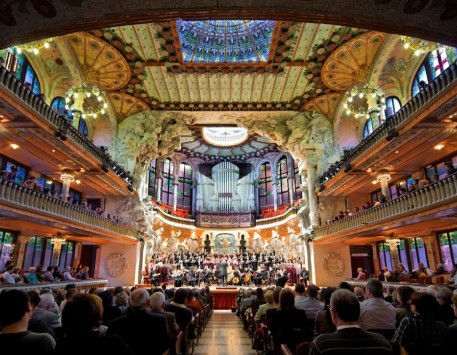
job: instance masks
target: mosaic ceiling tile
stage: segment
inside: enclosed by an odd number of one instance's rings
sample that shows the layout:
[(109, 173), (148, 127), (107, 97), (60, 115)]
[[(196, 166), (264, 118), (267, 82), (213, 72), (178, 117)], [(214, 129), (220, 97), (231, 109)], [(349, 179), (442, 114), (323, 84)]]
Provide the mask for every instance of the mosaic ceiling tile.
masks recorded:
[(228, 62), (233, 63), (237, 62), (241, 63), (254, 62), (266, 62), (269, 56), (273, 33), (275, 25), (275, 21), (269, 20), (220, 20), (190, 21), (178, 20), (176, 23), (180, 40), (183, 62), (217, 63)]
[(323, 65), (321, 75), (323, 83), (330, 89), (338, 91), (342, 91), (359, 82), (365, 82), (371, 69), (371, 66), (376, 55), (386, 36), (384, 33), (374, 32), (367, 32), (349, 41), (338, 48), (330, 55)]
[(303, 109), (307, 111), (314, 112), (312, 111), (320, 112), (330, 119), (333, 119), (335, 111), (341, 99), (342, 95), (341, 93), (329, 93), (331, 94), (326, 94), (315, 98), (304, 105)]
[(133, 96), (127, 94), (121, 93), (110, 93), (109, 95), (112, 103), (117, 115), (118, 119), (121, 120), (125, 119), (127, 117), (139, 112), (144, 111), (149, 109), (149, 107), (146, 103), (139, 99)]
[(96, 83), (104, 90), (116, 90), (126, 86), (130, 79), (131, 74), (129, 64), (119, 51), (107, 42), (91, 34), (82, 32), (78, 32), (65, 36), (77, 59), (87, 82)]

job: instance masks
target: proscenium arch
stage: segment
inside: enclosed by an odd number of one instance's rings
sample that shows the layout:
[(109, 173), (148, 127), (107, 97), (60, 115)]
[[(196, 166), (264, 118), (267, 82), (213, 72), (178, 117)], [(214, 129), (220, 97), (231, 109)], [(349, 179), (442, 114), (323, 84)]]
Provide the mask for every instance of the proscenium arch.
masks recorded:
[(52, 3), (53, 11), (41, 15), (28, 3), (26, 12), (15, 2), (4, 9), (4, 19), (0, 23), (0, 30), (2, 34), (0, 41), (0, 49), (6, 47), (39, 39), (81, 31), (139, 23), (167, 21), (182, 18), (188, 20), (221, 19), (254, 19), (265, 18), (277, 20), (332, 24), (373, 30), (396, 34), (404, 34), (457, 47), (457, 15), (454, 1), (444, 2), (439, 6), (432, 6), (432, 1), (417, 2), (410, 0), (404, 0), (380, 2), (376, 0), (357, 1), (357, 6), (348, 6), (348, 1), (333, 1), (330, 8), (326, 0), (287, 2), (276, 0), (269, 1), (255, 0), (244, 3), (237, 0), (218, 1), (214, 0), (199, 0), (170, 3), (165, 0), (150, 2), (133, 2), (125, 7), (125, 1), (112, 0), (109, 7), (104, 6), (107, 2), (83, 2), (81, 6), (71, 6), (71, 3), (61, 1)]

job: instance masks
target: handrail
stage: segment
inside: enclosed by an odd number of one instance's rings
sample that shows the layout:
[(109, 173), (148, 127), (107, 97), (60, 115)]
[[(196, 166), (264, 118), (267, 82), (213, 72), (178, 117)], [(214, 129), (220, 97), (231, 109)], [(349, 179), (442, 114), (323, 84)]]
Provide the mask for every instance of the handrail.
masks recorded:
[(111, 220), (81, 208), (55, 198), (38, 191), (30, 189), (26, 187), (0, 177), (0, 201), (22, 206), (31, 209), (36, 212), (61, 218), (78, 223), (81, 223), (113, 232), (128, 238), (136, 239), (136, 231)]
[(93, 288), (106, 288), (108, 283), (108, 279), (89, 279), (87, 280), (77, 280), (54, 282), (43, 282), (35, 284), (25, 283), (17, 284), (0, 284), (0, 291), (2, 290), (19, 289), (25, 292), (32, 290), (39, 289), (64, 289), (67, 285), (74, 284), (79, 292), (86, 292)]
[[(403, 106), (395, 114), (391, 116), (368, 136), (346, 154), (343, 159), (346, 165), (350, 164), (356, 159), (363, 155), (379, 142), (386, 138), (391, 131), (395, 130), (406, 122), (412, 117), (425, 105), (432, 100), (452, 84), (457, 81), (457, 63), (454, 63), (437, 77), (428, 85)], [(339, 174), (330, 174), (330, 171), (325, 171), (321, 177), (327, 176), (330, 179), (324, 182), (324, 184)]]
[(119, 175), (120, 171), (114, 171), (115, 162), (111, 161), (108, 155), (82, 134), (68, 122), (66, 118), (60, 115), (44, 102), (40, 96), (34, 93), (28, 88), (26, 87), (25, 83), (16, 78), (14, 74), (6, 69), (5, 67), (0, 65), (0, 85), (5, 88), (21, 100), (27, 105), (33, 109), (42, 117), (53, 126), (55, 130), (66, 135), (69, 138), (84, 151), (89, 153), (93, 157), (101, 164), (112, 170), (115, 174)]
[(316, 227), (314, 231), (316, 239), (324, 237), (334, 233), (342, 232), (351, 229), (357, 228), (364, 225), (381, 222), (381, 221), (395, 217), (397, 218), (412, 212), (425, 208), (430, 209), (435, 204), (442, 203), (457, 198), (457, 174), (453, 174), (442, 180), (426, 186), (419, 190), (413, 191), (409, 193), (375, 207), (359, 212), (356, 214), (320, 227)]
[(158, 206), (154, 206), (153, 209), (158, 212), (158, 214), (161, 219), (170, 223), (173, 223), (179, 225), (183, 225), (194, 226), (195, 224), (195, 219), (185, 218), (169, 214), (164, 211)]
[(299, 208), (298, 206), (290, 206), (285, 212), (279, 215), (271, 217), (259, 219), (256, 220), (256, 226), (263, 226), (275, 223), (282, 222), (288, 219), (293, 215), (295, 216), (296, 215)]

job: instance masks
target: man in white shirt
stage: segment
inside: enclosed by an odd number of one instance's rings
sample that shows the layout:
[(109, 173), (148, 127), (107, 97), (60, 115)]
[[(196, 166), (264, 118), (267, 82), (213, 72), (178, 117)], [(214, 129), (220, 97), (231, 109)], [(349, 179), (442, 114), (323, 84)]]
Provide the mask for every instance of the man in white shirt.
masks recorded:
[(394, 332), (396, 325), (396, 309), (389, 303), (383, 300), (383, 285), (378, 279), (369, 279), (366, 285), (365, 292), (366, 300), (361, 303), (361, 312), (359, 322), (360, 327), (364, 330), (379, 330), (388, 332), (390, 331)]

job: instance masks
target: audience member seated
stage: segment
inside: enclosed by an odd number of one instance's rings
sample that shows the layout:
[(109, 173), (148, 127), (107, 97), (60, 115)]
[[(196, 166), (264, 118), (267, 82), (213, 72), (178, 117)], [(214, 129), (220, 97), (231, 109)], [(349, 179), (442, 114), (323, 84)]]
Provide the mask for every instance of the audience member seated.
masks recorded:
[(0, 293), (0, 323), (2, 327), (0, 335), (0, 341), (2, 354), (40, 354), (49, 355), (54, 354), (55, 342), (52, 336), (46, 333), (39, 334), (28, 331), (29, 321), (33, 313), (33, 308), (27, 295), (21, 291), (13, 289)]
[(324, 308), (317, 312), (315, 319), (315, 323), (314, 334), (316, 336), (322, 334), (328, 333), (332, 333), (336, 331), (336, 328), (332, 321), (331, 317), (330, 306), (330, 302), (331, 296), (336, 289), (337, 288), (329, 287), (323, 290), (322, 292), (324, 303)]
[(355, 280), (366, 280), (366, 274), (363, 270), (362, 268), (358, 268), (357, 271), (358, 274), (356, 278), (353, 279)]
[(399, 305), (396, 309), (396, 328), (400, 324), (401, 320), (406, 316), (412, 313), (411, 304), (411, 298), (415, 291), (412, 287), (408, 286), (400, 286), (397, 290), (397, 301)]
[(103, 325), (108, 326), (111, 321), (121, 316), (121, 312), (119, 308), (115, 306), (114, 301), (114, 296), (112, 292), (108, 290), (107, 290), (98, 294), (102, 301), (103, 309)]
[(71, 268), (72, 267), (69, 266), (65, 267), (63, 275), (63, 280), (66, 281), (70, 281), (77, 280), (71, 274)]
[(354, 288), (354, 293), (359, 301), (359, 302), (363, 302), (365, 299), (365, 292), (363, 288), (356, 286)]
[(26, 282), (30, 284), (35, 284), (39, 283), (39, 281), (36, 274), (36, 268), (34, 267), (30, 267), (28, 272), (25, 278)]
[[(26, 293), (29, 298), (32, 309), (32, 317), (29, 320), (28, 326), (28, 330), (35, 333), (47, 333), (54, 337), (56, 336), (52, 328), (48, 326), (47, 322), (42, 319), (40, 319), (33, 317), (37, 309), (39, 312), (44, 310), (38, 309), (37, 307), (41, 300), (40, 296), (37, 292), (32, 290)], [(56, 315), (53, 313), (47, 312), (54, 316)]]
[(77, 280), (78, 279), (85, 280), (89, 278), (89, 267), (87, 266), (83, 266), (76, 275)]
[(172, 312), (167, 312), (164, 310), (165, 304), (165, 295), (160, 291), (158, 292), (154, 292), (150, 297), (150, 310), (152, 313), (164, 315), (166, 317), (168, 326), (168, 336), (170, 340), (170, 344), (173, 344), (176, 340), (176, 339), (180, 332), (180, 328), (176, 321), (176, 315)]
[(6, 284), (13, 284), (17, 282), (12, 274), (14, 267), (13, 265), (9, 265), (5, 270), (3, 274), (3, 282)]
[(435, 297), (439, 304), (438, 312), (436, 318), (444, 323), (448, 327), (454, 323), (454, 314), (452, 306), (452, 297), (453, 295), (451, 290), (446, 287), (439, 287), (435, 293)]
[(151, 346), (148, 347), (147, 354), (153, 354), (160, 355), (171, 346), (168, 331), (167, 320), (165, 315), (153, 313), (149, 313), (150, 297), (148, 291), (142, 287), (133, 291), (130, 296), (130, 307), (126, 315), (112, 321), (109, 325), (107, 335), (119, 335), (129, 347), (133, 354), (144, 354), (144, 346), (143, 342), (147, 339)]
[(334, 291), (330, 300), (330, 310), (332, 320), (337, 329), (337, 332), (319, 335), (312, 343), (309, 353), (310, 355), (327, 354), (325, 355), (339, 354), (337, 355), (346, 354), (350, 355), (365, 354), (376, 355), (393, 354), (391, 345), (382, 335), (361, 330), (358, 324), (359, 316), (361, 311), (359, 302), (353, 293), (347, 290), (341, 289)]
[(271, 290), (266, 290), (264, 296), (265, 300), (264, 304), (260, 305), (256, 313), (255, 312), (254, 320), (257, 322), (265, 322), (266, 318), (266, 315), (267, 311), (274, 308), (273, 301), (273, 291)]
[(264, 304), (265, 302), (264, 294), (262, 288), (260, 287), (256, 289), (256, 297), (252, 303), (251, 304), (251, 311), (254, 316), (255, 316), (260, 306)]
[(308, 320), (308, 324), (314, 329), (314, 320), (318, 311), (322, 310), (325, 304), (317, 300), (318, 293), (319, 287), (313, 284), (309, 284), (307, 288), (307, 295), (304, 299), (300, 299), (298, 303), (294, 303), (296, 308), (304, 310), (306, 314)]
[[(430, 294), (421, 292), (417, 292), (411, 297), (411, 302), (414, 313), (406, 316), (402, 319), (399, 326), (394, 334), (393, 339), (399, 342), (404, 349), (411, 355), (422, 354), (444, 354), (447, 347), (448, 337), (448, 329), (444, 323), (434, 319), (434, 315), (437, 314), (439, 305), (436, 299)], [(435, 346), (439, 344), (440, 348)]]
[(365, 292), (366, 300), (361, 303), (361, 308), (359, 322), (360, 328), (367, 331), (375, 331), (385, 335), (389, 340), (395, 329), (396, 323), (396, 312), (394, 307), (389, 303), (384, 300), (383, 289), (382, 283), (376, 279), (369, 279), (366, 285)]
[(56, 303), (53, 296), (49, 293), (45, 293), (39, 296), (40, 299), (33, 314), (31, 318), (38, 321), (40, 320), (45, 322), (48, 326), (48, 327), (53, 329), (61, 327), (60, 316)]
[(181, 331), (185, 331), (187, 327), (192, 320), (193, 315), (192, 314), (192, 310), (186, 307), (185, 303), (187, 298), (187, 289), (183, 288), (179, 288), (175, 293), (173, 298), (170, 303), (165, 306), (165, 311), (174, 313), (176, 317), (176, 321), (180, 327)]
[(309, 327), (306, 312), (301, 309), (297, 309), (294, 304), (294, 295), (291, 289), (286, 288), (281, 290), (280, 297), (280, 306), (276, 313), (273, 317), (269, 326), (269, 330), (270, 330), (274, 339), (275, 347), (281, 344), (287, 344), (290, 349), (295, 349), (298, 344), (302, 342), (311, 340), (313, 336), (313, 330)]
[(48, 266), (46, 271), (43, 275), (43, 280), (47, 282), (54, 282), (55, 280), (52, 274), (52, 266)]
[(63, 311), (62, 316), (62, 325), (64, 330), (65, 336), (57, 342), (56, 351), (56, 355), (72, 355), (88, 353), (99, 354), (120, 354), (127, 355), (132, 354), (130, 350), (124, 342), (117, 336), (104, 336), (98, 330), (102, 323), (103, 315), (103, 308), (101, 300), (98, 296), (91, 294), (77, 294), (68, 302)]
[(432, 274), (433, 275), (440, 275), (445, 273), (446, 272), (443, 264), (442, 263), (438, 263), (436, 269)]
[(265, 321), (266, 324), (268, 327), (274, 317), (280, 306), (280, 301), (279, 303), (280, 298), (280, 294), (282, 290), (282, 287), (279, 287), (277, 285), (273, 291), (273, 308), (266, 310)]
[[(450, 339), (455, 339), (455, 338), (457, 335), (457, 321), (455, 320), (453, 324), (449, 326), (450, 335)], [(457, 318), (457, 292), (455, 292), (452, 297), (452, 305), (455, 318)]]

